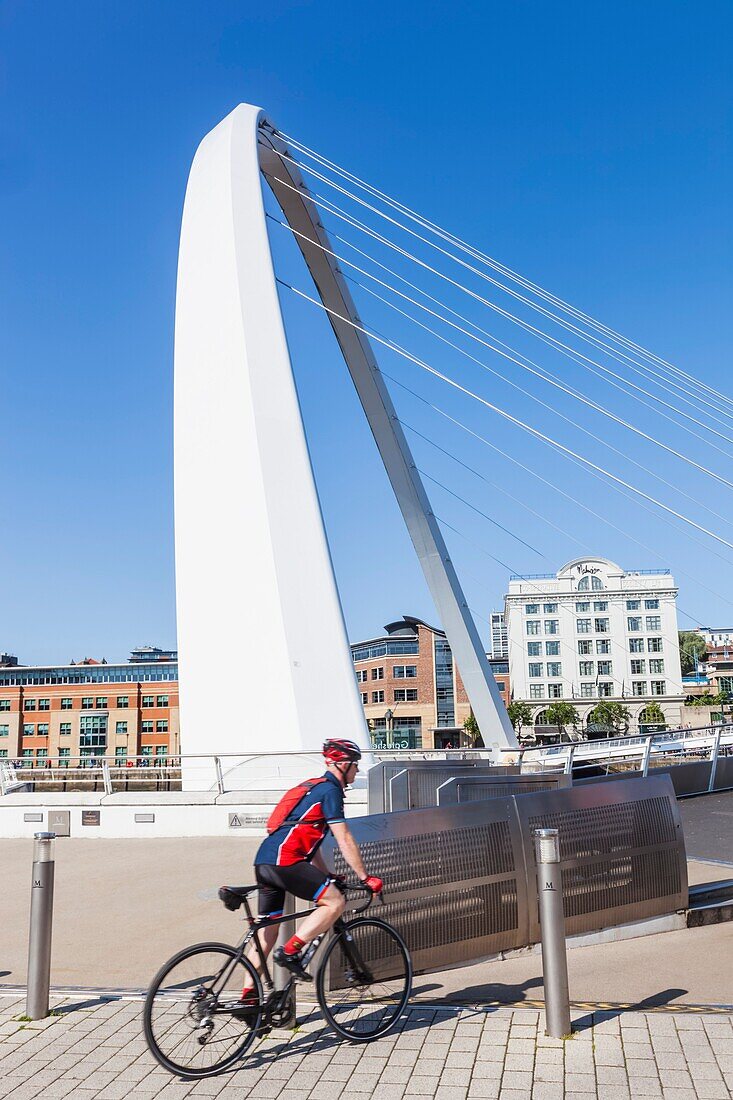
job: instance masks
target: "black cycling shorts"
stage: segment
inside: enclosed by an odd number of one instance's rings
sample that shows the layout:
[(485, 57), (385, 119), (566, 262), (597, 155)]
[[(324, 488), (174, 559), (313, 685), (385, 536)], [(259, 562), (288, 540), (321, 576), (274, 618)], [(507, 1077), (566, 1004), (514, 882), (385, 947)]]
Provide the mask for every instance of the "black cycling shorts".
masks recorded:
[(334, 879), (305, 860), (292, 865), (284, 866), (261, 864), (255, 866), (256, 879), (259, 887), (259, 916), (278, 916), (283, 914), (285, 894), (289, 893), (309, 901), (317, 902)]

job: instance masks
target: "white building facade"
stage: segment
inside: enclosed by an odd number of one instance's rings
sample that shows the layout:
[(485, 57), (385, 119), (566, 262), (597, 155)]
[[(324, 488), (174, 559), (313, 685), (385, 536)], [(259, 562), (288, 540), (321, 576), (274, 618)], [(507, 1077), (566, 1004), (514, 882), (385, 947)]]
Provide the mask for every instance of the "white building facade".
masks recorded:
[(508, 640), (506, 624), (505, 624), (503, 611), (491, 611), (490, 616), (491, 642), (491, 656), (495, 659), (506, 659), (508, 656)]
[(669, 727), (680, 726), (683, 701), (676, 605), (677, 589), (668, 570), (626, 571), (604, 558), (579, 558), (568, 563), (555, 575), (512, 577), (504, 601), (513, 699), (530, 703), (535, 724), (544, 724), (546, 707), (560, 699), (573, 703), (583, 725), (600, 698), (624, 703), (630, 711), (630, 733), (644, 724), (646, 706), (657, 702)]

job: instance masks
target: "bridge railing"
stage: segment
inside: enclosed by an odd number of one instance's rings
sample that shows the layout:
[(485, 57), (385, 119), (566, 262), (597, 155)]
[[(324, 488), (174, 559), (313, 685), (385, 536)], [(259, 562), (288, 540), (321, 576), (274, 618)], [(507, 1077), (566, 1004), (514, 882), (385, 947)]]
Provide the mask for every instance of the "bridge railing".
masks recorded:
[[(498, 762), (489, 749), (375, 749), (372, 753), (374, 762), (403, 761), (470, 761), (519, 766), (522, 773), (562, 772), (573, 777), (573, 782), (609, 777), (656, 774), (661, 768), (671, 773), (678, 795), (733, 786), (733, 725), (677, 730), (588, 742), (569, 741), (547, 746), (526, 745), (504, 753)], [(95, 757), (48, 757), (41, 760), (0, 760), (0, 788), (3, 794), (30, 788), (38, 792), (95, 791), (108, 794), (130, 791), (174, 791), (184, 789), (212, 790), (220, 794), (239, 791), (266, 791), (275, 779), (279, 788), (291, 777), (295, 783), (306, 772), (316, 774), (323, 764), (319, 752), (270, 752), (242, 754), (169, 754), (165, 756)], [(365, 785), (365, 775), (358, 782)]]

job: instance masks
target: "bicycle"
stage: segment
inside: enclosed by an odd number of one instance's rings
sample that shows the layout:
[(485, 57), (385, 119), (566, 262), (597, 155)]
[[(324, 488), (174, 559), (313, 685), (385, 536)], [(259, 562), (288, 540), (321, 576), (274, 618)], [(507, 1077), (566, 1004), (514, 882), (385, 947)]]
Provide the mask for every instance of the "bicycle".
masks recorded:
[[(218, 894), (229, 910), (244, 907), (248, 930), (237, 947), (215, 942), (192, 945), (173, 956), (153, 979), (146, 998), (143, 1013), (143, 1032), (152, 1055), (169, 1071), (187, 1079), (200, 1079), (222, 1072), (240, 1060), (255, 1041), (275, 1027), (285, 1027), (294, 1018), (293, 975), (288, 974), (284, 988), (276, 989), (257, 933), (261, 929), (305, 916), (313, 909), (277, 917), (253, 917), (248, 896), (259, 889), (255, 886), (222, 887)], [(409, 951), (399, 933), (383, 919), (360, 916), (370, 907), (375, 896), (363, 885), (335, 883), (346, 894), (361, 892), (370, 894), (365, 903), (355, 909), (351, 920), (338, 919), (315, 972), (316, 997), (327, 1023), (338, 1036), (353, 1042), (369, 1042), (382, 1037), (395, 1027), (409, 1000), (412, 982), (412, 965)], [(305, 967), (312, 961), (328, 932), (311, 941), (302, 958)], [(262, 978), (244, 953), (253, 937), (259, 958)], [(247, 1001), (240, 1000), (243, 987), (255, 991)]]

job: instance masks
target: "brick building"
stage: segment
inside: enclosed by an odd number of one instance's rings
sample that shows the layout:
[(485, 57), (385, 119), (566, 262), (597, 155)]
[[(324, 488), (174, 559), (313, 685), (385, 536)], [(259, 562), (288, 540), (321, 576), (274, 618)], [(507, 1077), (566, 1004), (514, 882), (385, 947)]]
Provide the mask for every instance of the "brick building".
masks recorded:
[[(404, 616), (402, 620), (387, 625), (383, 636), (352, 644), (352, 657), (363, 706), (375, 747), (433, 748), (456, 747), (467, 742), (463, 724), (472, 710), (444, 632), (410, 616)], [(510, 700), (508, 660), (491, 661), (505, 706)]]
[(49, 760), (54, 763), (86, 758), (112, 757), (122, 764), (135, 757), (161, 759), (179, 753), (178, 668), (174, 653), (148, 647), (133, 652), (129, 664), (109, 664), (89, 659), (63, 666), (22, 666), (8, 656), (0, 667), (0, 757), (42, 764)]

